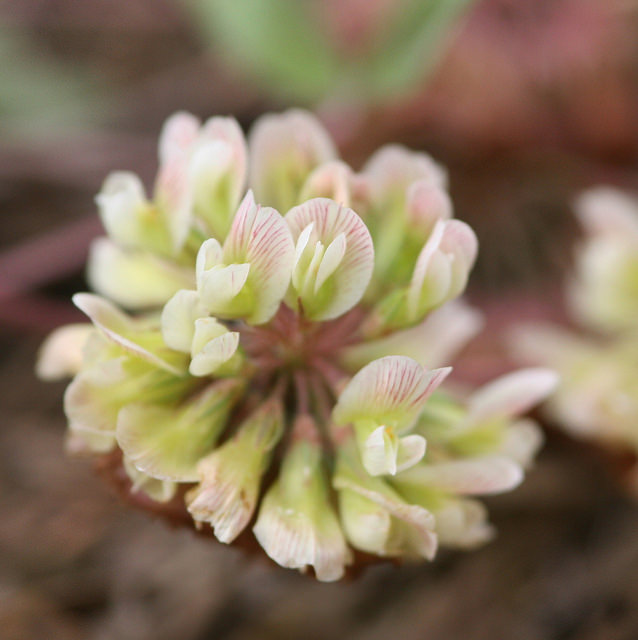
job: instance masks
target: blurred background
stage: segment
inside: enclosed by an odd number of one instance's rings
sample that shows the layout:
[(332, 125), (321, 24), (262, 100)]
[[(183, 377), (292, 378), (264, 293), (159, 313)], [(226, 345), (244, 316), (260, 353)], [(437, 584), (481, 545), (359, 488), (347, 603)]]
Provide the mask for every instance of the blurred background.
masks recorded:
[(486, 310), (490, 325), (473, 352), (489, 378), (502, 363), (493, 357), (493, 338), (512, 318), (561, 317), (556, 299), (577, 233), (570, 205), (578, 191), (599, 182), (638, 189), (638, 3), (634, 0), (50, 0), (5, 0), (0, 2), (0, 300), (2, 417), (0, 433), (0, 637), (44, 639), (368, 638), (617, 640), (638, 638), (638, 508), (624, 496), (598, 454), (554, 433), (525, 485), (511, 496), (492, 499), (489, 507), (500, 537), (477, 553), (443, 555), (433, 564), (398, 569), (388, 565), (371, 568), (349, 584), (323, 585), (164, 525), (123, 506), (84, 462), (64, 458), (61, 398), (64, 386), (37, 382), (32, 370), (38, 344), (50, 329), (79, 317), (70, 305), (69, 294), (85, 288), (83, 266), (89, 241), (102, 232), (92, 200), (106, 174), (115, 168), (136, 171), (149, 183), (156, 169), (156, 139), (164, 118), (180, 108), (200, 115), (233, 114), (246, 129), (260, 113), (300, 105), (316, 111), (338, 141), (343, 157), (357, 167), (379, 145), (392, 141), (427, 151), (448, 167), (457, 216), (474, 226), (482, 246), (470, 291), (472, 301)]

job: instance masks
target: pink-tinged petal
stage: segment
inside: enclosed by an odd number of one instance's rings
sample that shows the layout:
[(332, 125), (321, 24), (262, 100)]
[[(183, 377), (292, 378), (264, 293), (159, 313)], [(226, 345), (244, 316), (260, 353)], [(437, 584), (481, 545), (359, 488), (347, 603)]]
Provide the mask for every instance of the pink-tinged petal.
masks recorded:
[[(299, 251), (295, 270), (304, 269), (304, 283), (309, 275), (316, 285), (308, 290), (298, 290), (294, 293), (301, 301), (305, 313), (310, 319), (322, 321), (338, 317), (353, 307), (362, 297), (370, 281), (374, 264), (374, 249), (369, 231), (359, 216), (352, 210), (326, 198), (316, 198), (291, 209), (285, 218), (296, 241), (302, 240), (306, 250)], [(301, 253), (305, 251), (315, 252), (319, 242), (326, 248), (318, 264), (305, 265)], [(330, 277), (331, 291), (322, 293), (321, 287)]]
[(638, 240), (638, 203), (636, 199), (613, 187), (596, 187), (581, 194), (576, 201), (575, 206), (577, 214), (586, 231), (593, 236), (604, 235), (616, 236), (625, 240), (629, 238), (634, 241)]
[(140, 179), (134, 174), (130, 172), (113, 172), (106, 178), (100, 192), (95, 199), (102, 223), (108, 235), (116, 242), (123, 245), (136, 246), (141, 242), (139, 214), (142, 209), (147, 206), (147, 201), (144, 187)]
[(183, 111), (174, 114), (167, 119), (162, 128), (159, 139), (159, 154), (160, 164), (167, 164), (175, 160), (183, 160), (189, 153), (199, 134), (200, 122), (198, 118), (191, 114)]
[(167, 163), (160, 166), (155, 183), (154, 194), (155, 202), (164, 215), (166, 225), (170, 234), (173, 252), (177, 253), (182, 247), (187, 237), (190, 227), (192, 215), (192, 191), (189, 178), (188, 161), (176, 158)]
[(337, 424), (346, 424), (364, 420), (372, 420), (380, 424), (397, 424), (400, 430), (405, 430), (413, 424), (429, 396), (442, 382), (452, 369), (446, 368), (427, 371), (418, 363), (410, 358), (402, 356), (388, 356), (372, 362), (358, 372), (343, 390), (333, 412), (333, 418)]
[[(96, 327), (111, 341), (126, 351), (153, 364), (158, 367), (179, 376), (185, 372), (175, 363), (169, 361), (157, 352), (162, 350), (151, 350), (142, 344), (147, 341), (147, 327), (139, 327), (135, 321), (106, 300), (95, 295), (84, 293), (78, 293), (73, 296), (73, 302), (80, 310), (88, 316)], [(159, 334), (156, 338), (160, 338), (157, 342), (162, 342)]]
[(398, 487), (404, 484), (420, 487), (430, 487), (447, 493), (463, 495), (484, 495), (500, 493), (511, 490), (521, 483), (524, 475), (520, 465), (508, 458), (500, 456), (486, 456), (481, 457), (426, 464), (419, 464), (398, 475), (395, 481)]
[(300, 195), (301, 202), (320, 197), (331, 199), (346, 207), (352, 207), (354, 202), (359, 199), (362, 186), (359, 179), (345, 162), (334, 160), (318, 166), (307, 178)]
[(206, 121), (203, 126), (201, 132), (201, 138), (204, 143), (212, 141), (222, 141), (230, 147), (232, 160), (232, 193), (234, 198), (238, 201), (240, 196), (243, 191), (247, 175), (247, 158), (248, 154), (246, 141), (242, 129), (234, 118), (228, 117), (213, 117)]
[(281, 114), (268, 114), (258, 118), (249, 135), (250, 166), (249, 171), (249, 185), (255, 191), (258, 201), (274, 207), (281, 211), (285, 211), (298, 202), (301, 189), (309, 174), (318, 166), (337, 157), (336, 149), (328, 133), (312, 113), (293, 109)]
[(439, 367), (454, 360), (459, 351), (474, 337), (479, 333), (484, 323), (482, 314), (461, 301), (452, 301), (428, 315), (422, 323), (409, 329), (392, 333), (386, 337), (361, 343), (345, 348), (343, 352), (342, 361), (351, 371), (358, 370), (373, 360), (390, 355), (409, 356), (425, 367)]
[(183, 268), (147, 252), (123, 249), (107, 238), (97, 238), (90, 247), (87, 269), (87, 279), (94, 290), (127, 308), (138, 309), (163, 305), (180, 289), (191, 288), (195, 285), (192, 269)]
[(283, 567), (305, 569), (309, 566), (313, 567), (318, 580), (323, 581), (339, 580), (343, 575), (345, 566), (351, 562), (351, 554), (347, 546), (337, 517), (333, 510), (321, 460), (321, 451), (318, 446), (300, 440), (291, 444), (284, 457), (277, 480), (271, 485), (262, 502), (253, 531), (260, 545), (272, 559)]
[(248, 282), (254, 301), (252, 311), (245, 320), (252, 324), (261, 324), (268, 321), (276, 312), (288, 288), (295, 254), (294, 242), (287, 224), (277, 211), (268, 207), (261, 207), (255, 203), (253, 195), (250, 190), (239, 207), (223, 250), (223, 259), (225, 264), (250, 263), (250, 271)]
[(385, 197), (389, 191), (395, 190), (402, 193), (414, 182), (423, 179), (445, 189), (447, 183), (447, 174), (443, 167), (438, 164), (427, 154), (420, 152), (414, 152), (400, 145), (392, 144), (381, 148), (373, 154), (364, 167), (362, 173), (369, 183), (373, 199)]
[(477, 255), (478, 243), (473, 230), (466, 224), (457, 220), (437, 221), (429, 238), (418, 257), (408, 292), (408, 313), (410, 318), (416, 319), (432, 308), (459, 295), (464, 290), (469, 274)]
[(406, 205), (408, 222), (426, 235), (430, 233), (438, 220), (447, 220), (453, 217), (453, 208), (450, 196), (441, 186), (425, 178), (411, 184), (407, 192), (407, 201)]
[(78, 323), (60, 327), (54, 330), (46, 339), (39, 349), (36, 365), (36, 373), (39, 378), (49, 381), (62, 379), (76, 374), (80, 371), (83, 361), (84, 346), (89, 336), (95, 330), (90, 323)]
[(470, 397), (468, 403), (468, 420), (474, 423), (498, 417), (510, 418), (525, 413), (548, 396), (558, 386), (559, 378), (554, 371), (542, 368), (531, 368), (522, 370), (503, 376), (481, 388)]
[(470, 226), (459, 220), (450, 220), (446, 222), (444, 235), (441, 241), (440, 249), (444, 252), (453, 255), (456, 260), (462, 262), (464, 270), (469, 271), (474, 264), (478, 253), (478, 241), (476, 235)]

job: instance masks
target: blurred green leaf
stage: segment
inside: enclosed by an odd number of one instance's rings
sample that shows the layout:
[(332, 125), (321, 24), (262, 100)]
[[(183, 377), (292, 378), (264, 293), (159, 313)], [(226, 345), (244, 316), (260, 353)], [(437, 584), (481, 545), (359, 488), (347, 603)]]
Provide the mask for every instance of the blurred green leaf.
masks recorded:
[(181, 0), (192, 13), (197, 27), (214, 50), (221, 54), (230, 65), (238, 66), (249, 72), (256, 82), (275, 95), (313, 102), (335, 95), (358, 100), (383, 101), (410, 90), (433, 70), (451, 31), (463, 11), (474, 0), (397, 0), (397, 15), (387, 30), (387, 35), (366, 56), (349, 58), (339, 53), (337, 46), (319, 26), (317, 17), (312, 10), (322, 0)]
[(297, 97), (303, 100), (316, 100), (329, 91), (339, 68), (339, 61), (326, 38), (314, 26), (308, 11), (308, 3), (300, 0), (186, 0), (186, 5), (193, 13), (198, 27), (216, 51), (236, 66), (240, 65), (250, 71), (257, 81), (265, 87), (284, 95)]
[(405, 5), (388, 37), (377, 50), (376, 55), (370, 57), (356, 75), (365, 86), (366, 93), (375, 99), (382, 99), (388, 95), (409, 91), (411, 87), (428, 76), (435, 68), (443, 53), (451, 32), (461, 14), (474, 0), (409, 0)]

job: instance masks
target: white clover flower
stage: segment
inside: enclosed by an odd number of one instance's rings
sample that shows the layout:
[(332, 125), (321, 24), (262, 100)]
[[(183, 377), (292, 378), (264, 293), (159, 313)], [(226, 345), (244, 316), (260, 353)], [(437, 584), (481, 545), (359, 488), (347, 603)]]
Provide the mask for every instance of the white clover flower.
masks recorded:
[(92, 322), (56, 331), (43, 346), (37, 371), (45, 378), (76, 374), (65, 395), (69, 452), (105, 457), (129, 478), (131, 496), (141, 495), (209, 532), (225, 543), (239, 542), (251, 530), (266, 554), (281, 566), (313, 571), (319, 580), (339, 580), (356, 557), (352, 549), (382, 557), (431, 560), (439, 544), (467, 547), (488, 539), (491, 529), (477, 496), (509, 490), (518, 484), (541, 441), (534, 425), (518, 416), (551, 389), (553, 378), (545, 371), (528, 372), (502, 381), (464, 400), (438, 388), (451, 370), (444, 365), (481, 326), (480, 315), (454, 299), (462, 293), (476, 256), (477, 242), (472, 229), (454, 218), (444, 172), (430, 157), (392, 145), (379, 150), (358, 174), (339, 159), (329, 135), (311, 114), (294, 111), (264, 117), (255, 124), (247, 146), (235, 120), (215, 117), (203, 124), (183, 112), (169, 119), (161, 134), (159, 175), (150, 199), (135, 175), (118, 173), (108, 178), (97, 201), (108, 236), (93, 244), (88, 277), (100, 295), (78, 293), (73, 300)]

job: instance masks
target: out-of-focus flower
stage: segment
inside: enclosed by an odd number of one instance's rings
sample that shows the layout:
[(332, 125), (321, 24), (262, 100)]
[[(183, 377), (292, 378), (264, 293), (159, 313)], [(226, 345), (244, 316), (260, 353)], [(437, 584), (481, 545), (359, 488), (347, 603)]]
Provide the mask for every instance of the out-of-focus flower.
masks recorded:
[(625, 193), (609, 187), (599, 187), (583, 193), (576, 202), (576, 211), (586, 233), (585, 238), (577, 250), (575, 271), (567, 285), (567, 298), (570, 302), (573, 319), (585, 330), (581, 332), (554, 326), (522, 326), (517, 328), (511, 339), (512, 350), (520, 360), (550, 366), (560, 373), (561, 384), (545, 405), (550, 416), (572, 434), (618, 449), (628, 449), (638, 454), (638, 201)]
[[(380, 150), (358, 175), (337, 158), (331, 138), (310, 114), (294, 111), (259, 120), (249, 139), (248, 158), (243, 136), (232, 119), (214, 118), (201, 126), (194, 117), (180, 113), (168, 120), (160, 140), (160, 170), (153, 198), (147, 199), (137, 177), (119, 173), (107, 180), (98, 202), (108, 235), (93, 246), (89, 272), (93, 284), (105, 297), (82, 292), (73, 298), (92, 323), (57, 330), (43, 346), (37, 370), (46, 378), (76, 374), (65, 395), (69, 452), (112, 456), (129, 476), (131, 492), (181, 508), (198, 528), (211, 527), (219, 541), (231, 544), (251, 526), (265, 552), (279, 565), (304, 570), (311, 566), (319, 580), (339, 580), (354, 557), (352, 549), (385, 557), (433, 558), (439, 542), (465, 548), (487, 539), (491, 530), (484, 507), (471, 496), (509, 490), (518, 484), (541, 441), (535, 425), (518, 417), (552, 388), (554, 375), (541, 369), (518, 373), (464, 398), (438, 389), (451, 368), (443, 366), (480, 327), (480, 315), (454, 299), (464, 290), (478, 247), (472, 229), (453, 217), (443, 170), (427, 156), (394, 146)], [(136, 311), (124, 312), (107, 298)]]

